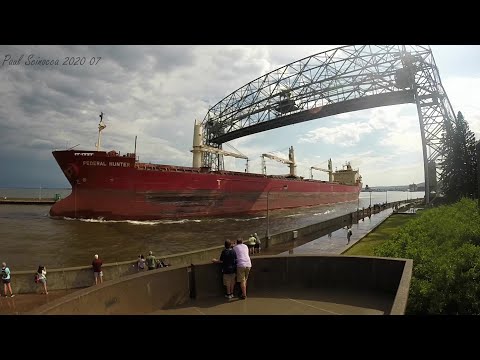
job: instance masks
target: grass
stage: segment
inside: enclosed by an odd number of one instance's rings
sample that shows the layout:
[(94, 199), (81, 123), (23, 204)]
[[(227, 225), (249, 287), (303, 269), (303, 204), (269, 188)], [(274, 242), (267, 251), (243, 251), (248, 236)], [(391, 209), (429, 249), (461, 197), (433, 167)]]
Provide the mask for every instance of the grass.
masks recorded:
[(388, 240), (391, 236), (395, 232), (409, 221), (415, 217), (411, 215), (393, 214), (374, 230), (342, 254), (349, 255), (374, 256), (374, 249), (382, 244), (383, 242)]

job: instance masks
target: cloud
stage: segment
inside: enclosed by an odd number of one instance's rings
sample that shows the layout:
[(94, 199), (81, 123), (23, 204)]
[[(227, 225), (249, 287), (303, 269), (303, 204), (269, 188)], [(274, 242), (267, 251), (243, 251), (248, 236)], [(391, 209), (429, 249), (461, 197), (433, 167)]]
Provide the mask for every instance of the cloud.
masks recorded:
[(448, 77), (444, 82), (444, 87), (448, 94), (449, 99), (456, 114), (460, 111), (469, 125), (470, 130), (474, 132), (476, 139), (480, 139), (480, 104), (478, 103), (478, 99), (480, 92), (480, 76), (476, 77)]
[(312, 143), (323, 142), (327, 144), (336, 144), (340, 146), (353, 146), (359, 142), (362, 134), (367, 134), (372, 132), (371, 125), (360, 122), (354, 122), (339, 125), (331, 128), (325, 127), (321, 127), (308, 132), (305, 136), (299, 139), (299, 143)]

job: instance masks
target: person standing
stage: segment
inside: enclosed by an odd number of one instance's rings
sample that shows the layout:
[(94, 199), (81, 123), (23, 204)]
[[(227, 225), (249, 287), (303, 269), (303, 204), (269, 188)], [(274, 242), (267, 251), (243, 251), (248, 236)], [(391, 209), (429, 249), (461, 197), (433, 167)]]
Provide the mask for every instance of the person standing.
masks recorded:
[(10, 293), (10, 297), (14, 297), (15, 296), (12, 292), (11, 286), (11, 282), (10, 269), (7, 267), (5, 262), (3, 262), (2, 265), (2, 281), (4, 285), (4, 296), (7, 297), (7, 291), (8, 289)]
[(146, 259), (146, 263), (148, 270), (152, 270), (156, 269), (156, 257), (154, 256), (152, 251), (149, 251), (149, 254)]
[(225, 297), (228, 299), (232, 299), (234, 295), (233, 295), (235, 283), (236, 270), (236, 264), (237, 260), (235, 251), (233, 250), (231, 240), (226, 240), (224, 244), (225, 248), (222, 252), (219, 260), (215, 259), (212, 259), (212, 262), (222, 264), (223, 282), (226, 288), (226, 292)]
[(249, 254), (253, 254), (254, 252), (254, 245), (255, 247), (256, 240), (255, 236), (252, 234), (250, 234), (250, 236), (245, 243), (249, 250)]
[(101, 259), (100, 260), (98, 254), (96, 254), (94, 255), (94, 259), (92, 262), (92, 266), (94, 274), (95, 281), (95, 285), (99, 284), (98, 283), (99, 278), (100, 279), (100, 283), (103, 283), (103, 276), (102, 267), (103, 263)]
[(352, 235), (352, 231), (351, 228), (347, 228), (347, 244), (351, 243), (350, 242), (350, 239)]
[(255, 241), (254, 250), (254, 254), (255, 252), (260, 253), (261, 243), (261, 241), (257, 233), (254, 233)]
[(244, 244), (242, 239), (237, 239), (237, 245), (233, 249), (235, 252), (237, 259), (237, 282), (240, 282), (240, 286), (242, 294), (239, 299), (246, 299), (247, 293), (247, 284), (248, 276), (250, 272), (252, 266), (248, 247)]
[(37, 271), (38, 278), (38, 282), (42, 284), (43, 284), (44, 291), (41, 292), (41, 294), (48, 294), (47, 285), (46, 272), (47, 274), (46, 269), (44, 266), (40, 265)]

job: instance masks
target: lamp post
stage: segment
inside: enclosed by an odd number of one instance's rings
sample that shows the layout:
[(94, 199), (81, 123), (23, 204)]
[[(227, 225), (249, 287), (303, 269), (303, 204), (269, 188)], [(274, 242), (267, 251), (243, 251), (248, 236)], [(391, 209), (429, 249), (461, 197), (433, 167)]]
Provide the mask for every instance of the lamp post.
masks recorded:
[(388, 190), (386, 190), (386, 204), (388, 204), (388, 199), (387, 201), (388, 197), (387, 199)]
[(372, 190), (369, 190), (370, 196), (370, 209), (371, 207), (371, 196)]
[(266, 236), (267, 240), (270, 239), (269, 218), (269, 195), (272, 190), (277, 189), (287, 190), (288, 189), (288, 185), (284, 185), (280, 187), (273, 187), (267, 191), (267, 225)]

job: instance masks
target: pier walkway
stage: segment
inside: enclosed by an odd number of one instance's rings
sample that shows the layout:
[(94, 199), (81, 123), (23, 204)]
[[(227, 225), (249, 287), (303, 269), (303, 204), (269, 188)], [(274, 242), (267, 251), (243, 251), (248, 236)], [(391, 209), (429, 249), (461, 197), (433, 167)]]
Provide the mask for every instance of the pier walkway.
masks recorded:
[(282, 289), (255, 291), (253, 295), (244, 300), (236, 297), (230, 300), (220, 297), (213, 297), (197, 300), (193, 300), (184, 305), (155, 311), (150, 315), (382, 315), (389, 312), (392, 304), (392, 298), (383, 294), (369, 292), (351, 291), (343, 289), (293, 289)]
[(360, 240), (379, 225), (392, 214), (393, 209), (389, 208), (365, 218), (358, 223), (352, 225), (352, 234), (349, 245), (347, 242), (347, 227), (336, 230), (329, 234), (307, 242), (303, 242), (299, 239), (293, 242), (275, 245), (265, 249), (261, 250), (261, 255), (275, 255), (298, 254), (303, 254), (307, 253), (315, 255), (322, 254), (341, 254)]

